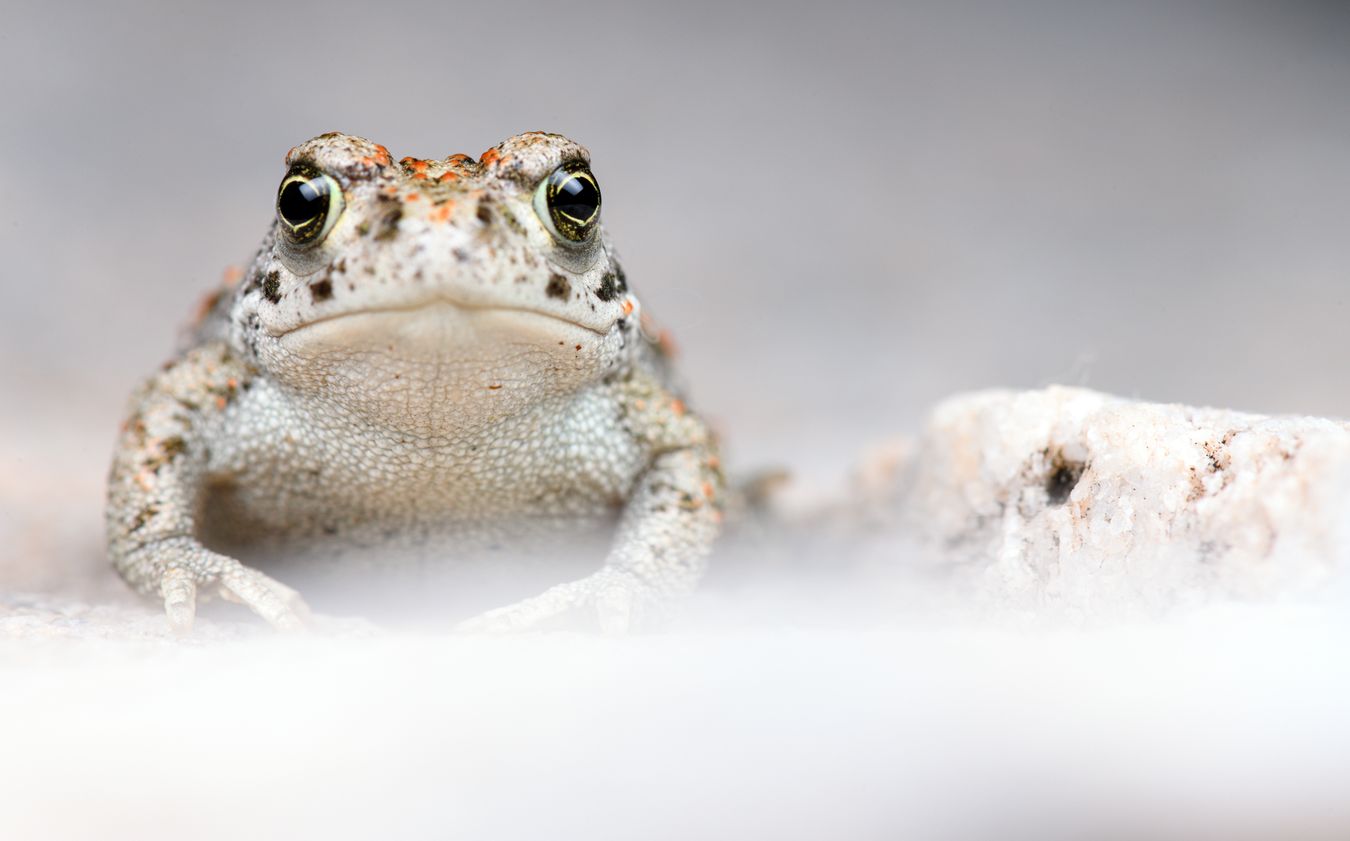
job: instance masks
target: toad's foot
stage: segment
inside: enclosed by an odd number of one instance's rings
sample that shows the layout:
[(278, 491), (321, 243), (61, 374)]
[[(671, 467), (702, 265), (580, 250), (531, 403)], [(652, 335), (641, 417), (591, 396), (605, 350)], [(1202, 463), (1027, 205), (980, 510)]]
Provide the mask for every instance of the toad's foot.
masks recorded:
[(296, 591), (262, 573), (232, 559), (224, 558), (223, 562), (205, 569), (180, 566), (169, 566), (160, 578), (160, 587), (170, 628), (177, 635), (185, 635), (191, 631), (195, 618), (198, 589), (213, 591), (226, 600), (246, 605), (278, 630), (293, 631), (304, 629), (310, 618), (310, 611)]
[(656, 614), (655, 606), (661, 602), (655, 590), (630, 573), (615, 569), (603, 569), (584, 578), (552, 587), (541, 594), (504, 607), (491, 610), (459, 623), (455, 630), (470, 633), (509, 633), (537, 629), (579, 614), (580, 621), (589, 624), (585, 613), (593, 611), (593, 619), (604, 634), (624, 635)]

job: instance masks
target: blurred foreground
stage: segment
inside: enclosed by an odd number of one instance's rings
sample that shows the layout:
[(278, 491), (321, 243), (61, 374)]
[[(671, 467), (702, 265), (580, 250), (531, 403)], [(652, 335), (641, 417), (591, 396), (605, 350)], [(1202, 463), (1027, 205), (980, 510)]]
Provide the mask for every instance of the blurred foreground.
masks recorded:
[(0, 768), (0, 836), (17, 839), (272, 838), (783, 838), (1343, 838), (1350, 827), (1345, 781), (1350, 770), (1350, 676), (1343, 650), (1349, 628), (1341, 606), (1215, 608), (1176, 621), (1074, 632), (977, 627), (695, 630), (623, 640), (561, 634), (507, 639), (397, 636), (358, 640), (256, 638), (211, 645), (162, 643), (0, 644), (0, 735), (8, 757)]

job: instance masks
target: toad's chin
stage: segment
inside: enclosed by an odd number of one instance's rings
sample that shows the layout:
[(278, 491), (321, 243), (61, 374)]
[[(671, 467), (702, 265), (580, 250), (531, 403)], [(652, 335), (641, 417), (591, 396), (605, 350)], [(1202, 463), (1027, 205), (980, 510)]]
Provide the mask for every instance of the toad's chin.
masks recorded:
[(414, 418), (434, 433), (474, 416), (481, 421), (509, 414), (547, 397), (570, 393), (612, 366), (625, 344), (617, 326), (605, 334), (556, 316), (524, 309), (466, 307), (438, 300), (417, 307), (364, 310), (318, 320), (286, 332), (259, 348), (263, 363), (276, 378), (297, 391), (341, 403), (374, 421), (399, 426)]

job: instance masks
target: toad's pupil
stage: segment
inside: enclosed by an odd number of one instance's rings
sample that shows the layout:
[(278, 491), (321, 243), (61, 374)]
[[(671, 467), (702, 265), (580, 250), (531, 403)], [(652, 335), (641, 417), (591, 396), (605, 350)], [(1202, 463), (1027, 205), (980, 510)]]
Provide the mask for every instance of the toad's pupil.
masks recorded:
[(599, 192), (591, 181), (581, 177), (572, 177), (559, 186), (554, 201), (554, 207), (560, 213), (565, 215), (579, 224), (587, 223), (594, 214), (599, 204)]
[(327, 183), (320, 178), (310, 181), (292, 181), (283, 188), (279, 197), (278, 208), (282, 218), (293, 226), (299, 227), (316, 219), (325, 211), (327, 203)]

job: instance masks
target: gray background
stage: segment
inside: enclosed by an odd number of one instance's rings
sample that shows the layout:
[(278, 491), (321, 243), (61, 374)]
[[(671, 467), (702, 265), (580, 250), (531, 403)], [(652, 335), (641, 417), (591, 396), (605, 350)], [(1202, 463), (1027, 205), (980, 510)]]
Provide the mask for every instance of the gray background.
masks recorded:
[(178, 326), (226, 266), (248, 258), (267, 223), (285, 149), (329, 129), (371, 136), (399, 155), (473, 154), (522, 129), (558, 130), (590, 146), (605, 193), (606, 216), (645, 307), (676, 334), (695, 404), (720, 423), (734, 465), (790, 464), (809, 478), (837, 475), (873, 439), (915, 429), (931, 403), (961, 389), (1069, 382), (1147, 398), (1289, 413), (1350, 414), (1345, 384), (1350, 112), (1350, 18), (1339, 4), (1270, 3), (585, 4), (491, 3), (4, 3), (0, 39), (0, 533), (12, 551), (0, 572), (29, 587), (59, 579), (68, 564), (99, 571), (101, 482), (126, 392), (171, 351)]

